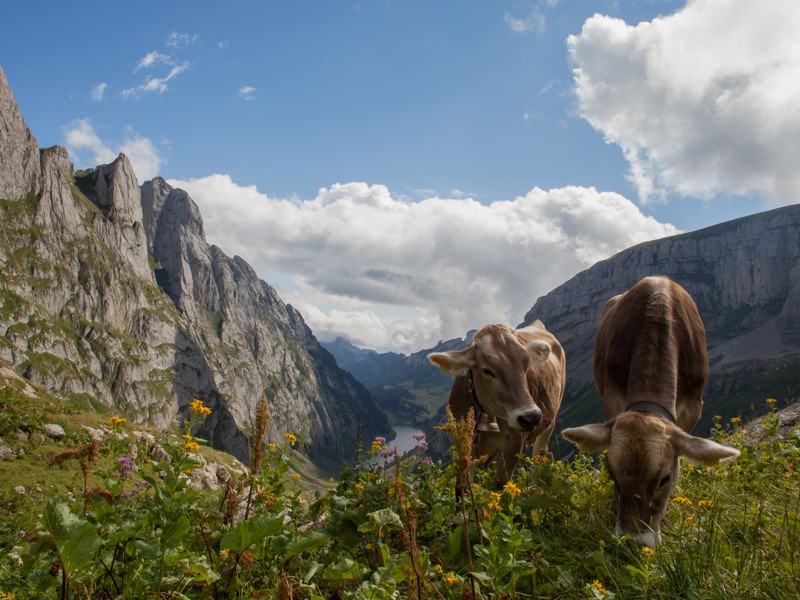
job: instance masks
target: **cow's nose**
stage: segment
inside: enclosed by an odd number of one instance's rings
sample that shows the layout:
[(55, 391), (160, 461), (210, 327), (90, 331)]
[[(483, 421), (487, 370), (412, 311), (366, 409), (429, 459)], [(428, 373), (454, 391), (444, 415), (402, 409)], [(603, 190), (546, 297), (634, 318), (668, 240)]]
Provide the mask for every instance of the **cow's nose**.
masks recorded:
[(518, 416), (518, 424), (521, 430), (526, 431), (531, 431), (540, 423), (542, 416), (541, 411), (537, 410), (532, 410), (527, 412), (523, 413)]

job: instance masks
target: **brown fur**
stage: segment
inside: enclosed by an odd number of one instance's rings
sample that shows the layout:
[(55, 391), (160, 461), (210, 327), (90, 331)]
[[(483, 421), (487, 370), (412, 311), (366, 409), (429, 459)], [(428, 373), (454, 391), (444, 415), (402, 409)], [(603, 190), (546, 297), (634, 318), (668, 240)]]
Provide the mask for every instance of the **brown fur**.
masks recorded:
[[(608, 448), (606, 463), (615, 485), (615, 500), (618, 533), (629, 533), (641, 543), (657, 544), (668, 498), (678, 479), (680, 454), (693, 462), (712, 464), (737, 457), (739, 451), (689, 435), (702, 414), (702, 395), (709, 369), (704, 325), (693, 300), (680, 285), (664, 277), (646, 277), (624, 294), (609, 299), (603, 310), (596, 337), (593, 364), (595, 383), (604, 403), (606, 423), (563, 430), (563, 436), (585, 450), (598, 451)], [(639, 401), (657, 405), (675, 420), (669, 420), (650, 407), (627, 409)]]
[[(539, 320), (527, 328), (515, 330), (502, 325), (488, 325), (476, 333), (470, 345), (464, 350), (429, 355), (430, 361), (446, 371), (460, 371), (455, 378), (448, 402), (453, 415), (460, 419), (465, 417), (470, 408), (475, 408), (468, 384), (468, 371), (472, 370), (474, 387), (481, 406), (497, 420), (500, 432), (476, 431), (474, 455), (483, 458), (484, 463), (497, 456), (496, 484), (502, 485), (509, 481), (518, 459), (526, 444), (533, 444), (533, 452), (546, 451), (549, 439), (555, 426), (555, 420), (564, 392), (566, 372), (564, 351), (560, 344)], [(520, 414), (538, 415), (540, 420), (529, 430), (515, 417)]]

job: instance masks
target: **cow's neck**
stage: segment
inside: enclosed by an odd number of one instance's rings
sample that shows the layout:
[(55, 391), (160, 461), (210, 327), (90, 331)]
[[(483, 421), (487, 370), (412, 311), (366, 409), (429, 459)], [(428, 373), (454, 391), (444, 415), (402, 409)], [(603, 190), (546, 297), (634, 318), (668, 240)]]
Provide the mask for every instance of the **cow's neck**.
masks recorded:
[(656, 414), (668, 420), (673, 423), (676, 423), (675, 408), (674, 401), (669, 408), (658, 402), (650, 401), (630, 401), (624, 411), (645, 412)]
[(481, 412), (489, 414), (488, 412), (479, 401), (477, 393), (475, 388), (474, 381), (473, 373), (472, 369), (469, 369), (468, 374), (468, 388), (470, 395), (470, 399), (473, 406), (477, 412)]
[(470, 400), (470, 402), (475, 412), (475, 428), (477, 432), (485, 431), (490, 432), (500, 432), (495, 416), (490, 414), (480, 402), (478, 398), (474, 383), (473, 373), (471, 369), (468, 372), (467, 382)]

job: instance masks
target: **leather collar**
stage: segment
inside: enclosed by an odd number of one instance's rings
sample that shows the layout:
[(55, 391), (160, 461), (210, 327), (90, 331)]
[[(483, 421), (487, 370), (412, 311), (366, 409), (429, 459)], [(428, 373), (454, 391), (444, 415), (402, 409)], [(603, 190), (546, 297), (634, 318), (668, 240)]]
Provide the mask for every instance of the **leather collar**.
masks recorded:
[(631, 403), (626, 407), (625, 411), (646, 412), (653, 413), (664, 418), (673, 423), (676, 423), (676, 418), (671, 412), (661, 405), (655, 402), (649, 401), (637, 401)]

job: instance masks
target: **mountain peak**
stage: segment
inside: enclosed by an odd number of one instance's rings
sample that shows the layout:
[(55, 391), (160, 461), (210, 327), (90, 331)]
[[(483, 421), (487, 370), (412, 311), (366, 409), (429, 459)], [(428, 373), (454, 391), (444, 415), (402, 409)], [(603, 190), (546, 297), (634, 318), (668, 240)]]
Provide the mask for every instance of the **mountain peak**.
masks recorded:
[(22, 198), (29, 193), (39, 194), (40, 188), (40, 161), (38, 145), (23, 118), (2, 68), (0, 66), (0, 198), (15, 200)]

